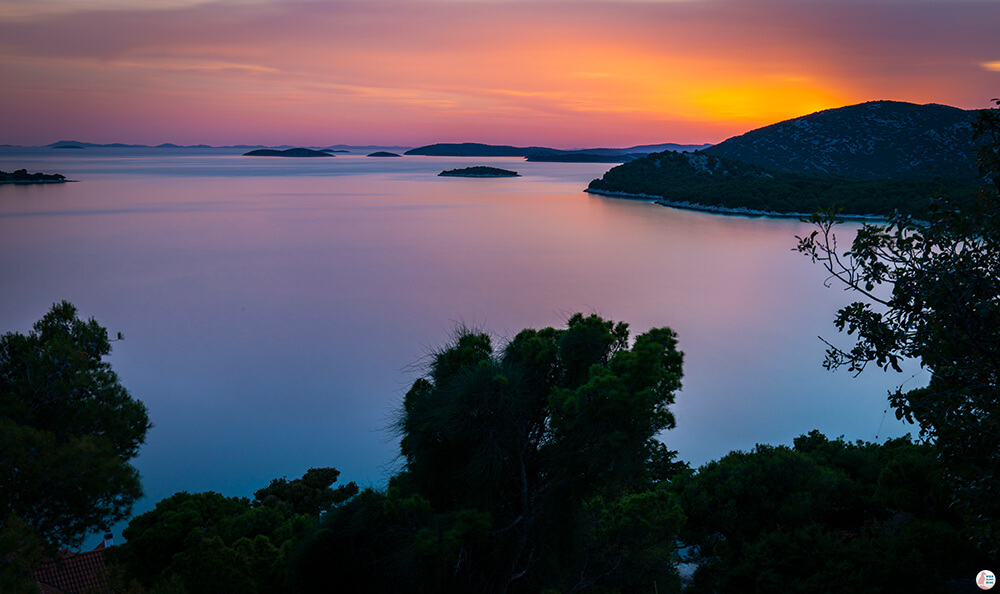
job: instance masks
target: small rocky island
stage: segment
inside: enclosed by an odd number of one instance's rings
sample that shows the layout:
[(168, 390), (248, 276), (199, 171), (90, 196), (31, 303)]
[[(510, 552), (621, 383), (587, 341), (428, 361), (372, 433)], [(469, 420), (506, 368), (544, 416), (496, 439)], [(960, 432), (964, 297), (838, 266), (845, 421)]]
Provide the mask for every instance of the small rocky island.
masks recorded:
[(0, 184), (30, 184), (53, 183), (63, 183), (67, 181), (64, 175), (60, 174), (47, 174), (38, 172), (29, 174), (26, 169), (20, 169), (11, 173), (0, 171)]
[(483, 166), (475, 166), (464, 168), (447, 170), (440, 173), (439, 176), (472, 177), (515, 177), (519, 176), (518, 172), (493, 167)]
[(369, 157), (401, 157), (401, 155), (392, 152), (384, 151), (377, 151), (366, 155)]
[(305, 148), (293, 148), (285, 150), (269, 149), (261, 149), (253, 150), (243, 154), (243, 156), (287, 157), (297, 157), (301, 158), (310, 157), (334, 157), (334, 155), (321, 151)]

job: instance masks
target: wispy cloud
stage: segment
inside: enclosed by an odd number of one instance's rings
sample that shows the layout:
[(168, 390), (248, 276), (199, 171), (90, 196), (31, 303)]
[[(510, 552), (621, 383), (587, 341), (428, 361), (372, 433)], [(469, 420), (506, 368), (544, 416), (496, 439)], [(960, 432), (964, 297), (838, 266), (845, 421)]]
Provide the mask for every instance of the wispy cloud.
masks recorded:
[[(33, 18), (58, 14), (64, 14), (99, 11), (143, 10), (150, 11), (184, 8), (210, 3), (218, 0), (5, 0), (0, 6), (0, 19), (20, 19)], [(268, 0), (244, 0), (251, 2)]]
[(159, 57), (147, 59), (115, 60), (108, 63), (109, 67), (147, 71), (154, 71), (184, 73), (206, 73), (214, 75), (242, 72), (252, 74), (273, 74), (281, 72), (277, 69), (257, 64), (210, 60)]
[(994, 24), (1000, 20), (1000, 2), (976, 0), (623, 0), (214, 0), (0, 0), (0, 76), (4, 82), (0, 113), (20, 114), (4, 132), (29, 137), (78, 115), (97, 129), (107, 129), (112, 121), (129, 121), (153, 131), (155, 121), (184, 122), (203, 134), (229, 134), (238, 126), (310, 134), (373, 130), (409, 136), (399, 142), (433, 141), (434, 130), (490, 133), (506, 142), (547, 142), (620, 144), (668, 141), (715, 141), (758, 125), (828, 107), (883, 98), (978, 107), (996, 93), (998, 62), (981, 62), (996, 49)]

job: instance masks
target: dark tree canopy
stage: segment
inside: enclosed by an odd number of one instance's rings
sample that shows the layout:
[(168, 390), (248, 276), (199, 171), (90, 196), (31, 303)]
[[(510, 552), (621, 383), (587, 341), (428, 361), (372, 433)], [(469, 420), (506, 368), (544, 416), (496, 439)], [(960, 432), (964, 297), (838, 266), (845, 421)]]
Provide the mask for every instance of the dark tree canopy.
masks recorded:
[(795, 438), (793, 447), (759, 445), (750, 452), (735, 451), (671, 482), (670, 489), (677, 494), (687, 518), (681, 539), (694, 546), (699, 564), (690, 592), (740, 593), (745, 592), (803, 593), (816, 591), (841, 593), (952, 592), (947, 583), (954, 580), (971, 586), (971, 576), (989, 561), (962, 534), (963, 524), (950, 502), (937, 449), (929, 444), (914, 444), (906, 437), (879, 444), (828, 439), (817, 431)]
[(847, 251), (839, 247), (834, 229), (838, 220), (827, 213), (812, 218), (818, 229), (800, 239), (798, 249), (824, 265), (832, 276), (866, 299), (841, 308), (835, 322), (838, 329), (858, 338), (850, 350), (830, 346), (826, 362), (828, 368), (846, 367), (858, 373), (870, 363), (899, 371), (902, 358), (914, 358), (931, 373), (928, 386), (889, 395), (897, 417), (919, 423), (922, 433), (940, 447), (958, 504), (965, 508), (978, 525), (979, 538), (995, 550), (1000, 550), (1000, 401), (1000, 157), (1000, 109), (983, 110), (977, 129), (981, 140), (980, 167), (986, 185), (971, 206), (959, 209), (945, 202), (935, 203), (925, 221), (897, 215), (885, 225), (863, 225)]
[(127, 542), (114, 550), (114, 558), (123, 572), (124, 581), (156, 591), (181, 591), (189, 593), (275, 594), (300, 591), (289, 572), (289, 558), (305, 534), (316, 526), (319, 515), (355, 495), (359, 488), (352, 482), (333, 489), (340, 472), (333, 468), (312, 468), (302, 477), (290, 481), (284, 478), (272, 480), (269, 486), (257, 491), (254, 499), (227, 497), (215, 492), (195, 493), (180, 492), (158, 502), (155, 508), (132, 519), (123, 534)]
[(285, 478), (275, 479), (266, 487), (255, 492), (254, 497), (254, 505), (277, 508), (286, 515), (306, 515), (318, 517), (321, 512), (348, 499), (358, 493), (358, 487), (353, 481), (334, 489), (330, 487), (337, 481), (340, 472), (332, 468), (311, 468), (300, 478), (289, 481)]
[(28, 335), (10, 332), (0, 337), (0, 518), (6, 527), (15, 517), (28, 524), (47, 545), (77, 547), (89, 532), (107, 530), (112, 524), (125, 518), (142, 493), (139, 474), (129, 461), (136, 456), (150, 426), (145, 405), (130, 396), (104, 358), (112, 350), (107, 331), (94, 320), (79, 320), (75, 306), (65, 301), (53, 306)]
[(406, 465), (400, 481), (427, 498), (434, 510), (476, 510), (489, 514), (491, 553), (486, 559), (469, 559), (468, 568), (479, 562), (480, 591), (505, 591), (516, 581), (530, 582), (558, 550), (568, 550), (583, 501), (630, 481), (643, 472), (645, 463), (655, 452), (656, 434), (675, 425), (669, 407), (680, 384), (682, 353), (676, 349), (676, 335), (668, 328), (656, 328), (637, 336), (630, 349), (627, 325), (575, 313), (564, 329), (522, 330), (498, 353), (487, 334), (463, 330), (451, 345), (437, 353), (429, 365), (427, 377), (417, 380), (406, 396), (398, 428), (402, 435), (401, 448)]

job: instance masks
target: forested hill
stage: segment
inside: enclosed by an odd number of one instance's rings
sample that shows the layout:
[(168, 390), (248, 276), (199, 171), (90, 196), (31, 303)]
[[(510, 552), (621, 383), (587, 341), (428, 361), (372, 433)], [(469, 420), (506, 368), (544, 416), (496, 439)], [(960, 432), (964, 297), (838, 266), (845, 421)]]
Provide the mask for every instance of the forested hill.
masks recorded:
[(548, 152), (558, 152), (554, 149), (542, 147), (517, 147), (505, 145), (491, 145), (479, 143), (440, 143), (407, 150), (405, 155), (477, 157), (525, 157), (530, 154), (538, 154)]
[(890, 215), (895, 211), (919, 216), (925, 212), (932, 197), (945, 197), (961, 201), (969, 199), (981, 184), (976, 168), (976, 148), (972, 125), (979, 113), (946, 106), (880, 101), (824, 111), (761, 128), (692, 154), (656, 153), (612, 169), (589, 186), (588, 191), (652, 196), (682, 206), (735, 211), (746, 210), (785, 214), (814, 212), (818, 208), (837, 208), (847, 215)]
[(406, 151), (405, 155), (464, 157), (524, 157), (529, 161), (584, 162), (624, 162), (645, 155), (666, 150), (691, 151), (705, 148), (711, 145), (683, 145), (671, 143), (655, 145), (643, 145), (626, 148), (588, 148), (565, 150), (537, 146), (519, 147), (504, 145), (492, 145), (477, 143), (440, 143), (416, 148)]
[(876, 101), (867, 103), (823, 111), (757, 129), (729, 139), (704, 151), (711, 155), (736, 159), (770, 168), (801, 172), (822, 172), (864, 179), (893, 178), (945, 178), (971, 181), (976, 178), (975, 146), (972, 136), (972, 123), (979, 113), (937, 104), (921, 105), (891, 101)]
[(667, 205), (719, 211), (752, 214), (809, 214), (819, 209), (836, 208), (846, 215), (890, 215), (895, 211), (919, 216), (925, 213), (931, 197), (946, 196), (959, 202), (974, 195), (976, 187), (973, 183), (939, 179), (860, 179), (822, 173), (806, 173), (782, 171), (702, 152), (688, 153), (664, 152), (647, 156), (613, 168), (600, 179), (593, 180), (588, 187), (589, 192), (603, 194), (620, 194), (658, 199)]

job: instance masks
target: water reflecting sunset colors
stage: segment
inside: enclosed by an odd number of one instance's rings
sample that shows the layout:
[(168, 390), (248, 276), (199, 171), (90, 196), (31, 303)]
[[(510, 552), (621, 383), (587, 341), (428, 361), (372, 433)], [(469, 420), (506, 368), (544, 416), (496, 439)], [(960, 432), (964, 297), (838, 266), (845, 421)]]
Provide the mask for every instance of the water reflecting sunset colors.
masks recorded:
[[(806, 226), (796, 221), (720, 216), (588, 195), (581, 190), (609, 165), (529, 163), (511, 159), (454, 159), (419, 157), (383, 160), (351, 155), (317, 160), (248, 159), (218, 151), (89, 151), (71, 155), (2, 149), (0, 167), (65, 173), (79, 183), (46, 186), (0, 187), (0, 327), (25, 332), (56, 300), (67, 299), (127, 340), (114, 344), (113, 365), (130, 391), (148, 405), (155, 425), (138, 461), (148, 496), (137, 512), (178, 490), (248, 495), (277, 476), (298, 477), (311, 466), (333, 466), (361, 484), (381, 484), (393, 467), (397, 438), (386, 429), (426, 353), (445, 342), (457, 323), (479, 326), (505, 338), (526, 326), (560, 325), (576, 310), (629, 322), (634, 334), (662, 324), (676, 329), (685, 357), (685, 383), (674, 408), (679, 426), (662, 439), (694, 465), (760, 443), (784, 443), (816, 427), (831, 436), (871, 440), (906, 432), (886, 408), (885, 391), (911, 376), (870, 371), (858, 379), (822, 370), (823, 346), (816, 335), (839, 340), (831, 319), (851, 295), (823, 287), (823, 272), (791, 249)], [(523, 177), (503, 179), (437, 178), (437, 171), (481, 163), (517, 170)]]

